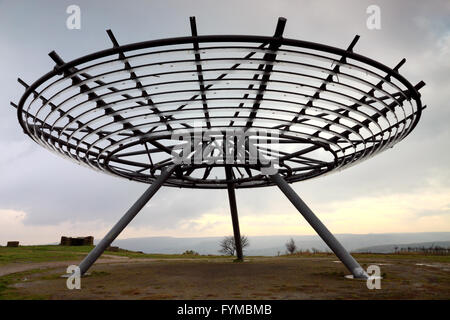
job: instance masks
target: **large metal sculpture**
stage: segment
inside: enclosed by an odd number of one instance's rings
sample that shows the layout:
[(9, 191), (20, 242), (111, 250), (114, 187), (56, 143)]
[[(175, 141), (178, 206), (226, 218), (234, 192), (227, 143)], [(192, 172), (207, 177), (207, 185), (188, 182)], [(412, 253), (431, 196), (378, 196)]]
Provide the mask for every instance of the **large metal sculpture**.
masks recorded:
[[(364, 278), (368, 275), (293, 190), (289, 184), (323, 175), (347, 167), (389, 148), (407, 136), (419, 121), (423, 108), (418, 91), (425, 83), (421, 82), (414, 86), (397, 72), (405, 59), (392, 68), (353, 52), (358, 35), (345, 50), (316, 43), (282, 38), (286, 20), (280, 17), (273, 36), (221, 35), (198, 36), (194, 17), (190, 17), (192, 36), (148, 41), (120, 46), (111, 30), (107, 32), (113, 44), (112, 48), (84, 56), (66, 63), (54, 51), (49, 54), (56, 64), (55, 68), (30, 85), (19, 80), (27, 89), (16, 107), (19, 121), (25, 133), (37, 143), (65, 157), (88, 167), (128, 179), (150, 184), (148, 189), (79, 265), (83, 275), (157, 191), (162, 186), (189, 188), (226, 188), (228, 192), (238, 259), (243, 259), (240, 236), (235, 189), (277, 185), (356, 278)], [(208, 131), (208, 139), (201, 135)]]

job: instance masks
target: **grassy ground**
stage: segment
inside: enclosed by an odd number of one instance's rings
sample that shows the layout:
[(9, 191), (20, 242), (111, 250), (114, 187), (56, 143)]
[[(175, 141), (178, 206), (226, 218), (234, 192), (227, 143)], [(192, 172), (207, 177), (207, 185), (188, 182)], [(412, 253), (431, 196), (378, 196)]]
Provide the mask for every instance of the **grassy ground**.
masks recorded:
[(355, 258), (366, 268), (373, 263), (380, 266), (383, 277), (380, 290), (369, 290), (363, 280), (349, 280), (343, 277), (349, 273), (333, 254), (306, 254), (276, 257), (247, 257), (245, 263), (233, 263), (233, 259), (219, 256), (149, 255), (127, 251), (106, 253), (115, 257), (112, 262), (94, 265), (91, 270), (91, 275), (81, 279), (82, 285), (81, 290), (67, 290), (66, 279), (60, 277), (65, 271), (65, 264), (53, 268), (51, 264), (60, 259), (68, 263), (74, 258), (78, 261), (89, 251), (90, 247), (33, 246), (35, 247), (0, 248), (0, 256), (3, 262), (0, 266), (0, 271), (13, 265), (29, 264), (29, 266), (48, 261), (47, 267), (9, 274), (0, 277), (0, 299), (446, 299), (450, 299), (450, 257), (413, 254), (354, 254)]
[(72, 247), (49, 245), (43, 246), (22, 246), (14, 248), (15, 247), (0, 247), (0, 265), (3, 265), (11, 263), (24, 263), (33, 262), (56, 261), (61, 261), (77, 259), (82, 255), (85, 255), (93, 247), (89, 246)]
[[(66, 261), (80, 259), (93, 249), (93, 246), (70, 246), (48, 245), (42, 245), (40, 246), (22, 246), (14, 248), (15, 247), (0, 247), (0, 266), (12, 263), (47, 262), (50, 261)], [(161, 258), (165, 259), (184, 258), (200, 259), (205, 258), (223, 258), (223, 256), (214, 256), (210, 255), (206, 256), (200, 255), (163, 254), (145, 254), (121, 249), (119, 252), (106, 251), (105, 255), (119, 256), (131, 258), (146, 258), (157, 259)]]
[(25, 272), (15, 273), (7, 275), (0, 277), (0, 300), (10, 300), (25, 299), (30, 300), (45, 299), (50, 296), (43, 294), (22, 294), (18, 292), (12, 286), (17, 283), (24, 281), (30, 276), (37, 273), (42, 272), (42, 270), (38, 269), (33, 269)]
[[(377, 259), (381, 258), (398, 261), (415, 259), (419, 260), (423, 263), (428, 262), (435, 262), (450, 263), (450, 255), (428, 255), (421, 253), (416, 253), (412, 252), (410, 253), (391, 253), (387, 254), (381, 253), (352, 253), (352, 256), (360, 258), (371, 259)], [(335, 257), (334, 253), (328, 253), (321, 252), (317, 253), (302, 253), (287, 255), (283, 255), (282, 257), (290, 258), (303, 257)]]

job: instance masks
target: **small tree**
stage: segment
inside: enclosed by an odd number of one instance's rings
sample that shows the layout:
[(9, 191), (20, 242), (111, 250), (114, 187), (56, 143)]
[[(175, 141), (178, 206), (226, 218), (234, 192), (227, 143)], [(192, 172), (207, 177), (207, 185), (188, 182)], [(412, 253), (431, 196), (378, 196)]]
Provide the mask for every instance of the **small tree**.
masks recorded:
[(291, 254), (295, 253), (297, 249), (297, 247), (292, 237), (285, 245), (288, 253)]
[(195, 255), (195, 256), (199, 255), (199, 253), (193, 250), (187, 250), (181, 254), (184, 255)]
[[(220, 245), (221, 249), (220, 248), (219, 252), (232, 256), (235, 255), (236, 249), (235, 241), (233, 236), (226, 236), (220, 241)], [(242, 237), (241, 235), (241, 245), (243, 250), (247, 247), (249, 246), (249, 241), (247, 236), (243, 235)]]

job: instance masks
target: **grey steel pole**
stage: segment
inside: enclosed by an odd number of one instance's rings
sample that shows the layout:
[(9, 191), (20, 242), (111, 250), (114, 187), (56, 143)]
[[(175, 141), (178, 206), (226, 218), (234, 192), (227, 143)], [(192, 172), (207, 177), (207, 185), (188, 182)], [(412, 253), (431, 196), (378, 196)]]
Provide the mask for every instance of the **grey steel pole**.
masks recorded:
[(273, 182), (275, 182), (280, 189), (303, 216), (325, 242), (353, 275), (356, 278), (368, 278), (367, 274), (359, 264), (338, 241), (326, 227), (317, 217), (312, 211), (302, 200), (283, 178), (280, 174), (277, 173), (269, 176)]
[(94, 248), (84, 259), (79, 266), (81, 275), (83, 275), (95, 262), (107, 248), (117, 237), (152, 197), (169, 177), (175, 169), (176, 165), (172, 165), (162, 171), (160, 176), (155, 179), (155, 180), (133, 205), (117, 223), (113, 227), (108, 233)]
[[(229, 201), (232, 220), (233, 229), (237, 258), (238, 261), (243, 261), (243, 252), (240, 232), (238, 216), (236, 200), (234, 184), (229, 182), (227, 185)], [(232, 170), (230, 166), (225, 166), (226, 176), (227, 181), (232, 179), (231, 169)]]

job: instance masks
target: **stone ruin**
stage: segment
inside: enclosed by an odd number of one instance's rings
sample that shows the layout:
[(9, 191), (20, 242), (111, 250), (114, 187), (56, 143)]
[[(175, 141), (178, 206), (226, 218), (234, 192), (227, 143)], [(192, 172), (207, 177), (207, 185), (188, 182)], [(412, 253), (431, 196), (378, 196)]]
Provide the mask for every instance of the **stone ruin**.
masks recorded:
[(62, 236), (61, 239), (60, 245), (65, 246), (82, 246), (93, 245), (94, 238), (93, 236), (81, 237), (70, 237)]

